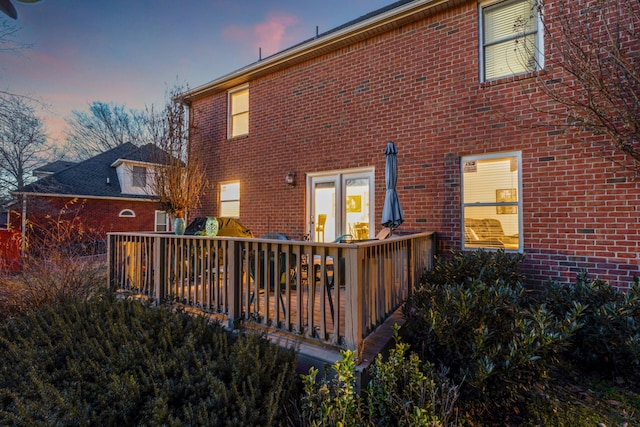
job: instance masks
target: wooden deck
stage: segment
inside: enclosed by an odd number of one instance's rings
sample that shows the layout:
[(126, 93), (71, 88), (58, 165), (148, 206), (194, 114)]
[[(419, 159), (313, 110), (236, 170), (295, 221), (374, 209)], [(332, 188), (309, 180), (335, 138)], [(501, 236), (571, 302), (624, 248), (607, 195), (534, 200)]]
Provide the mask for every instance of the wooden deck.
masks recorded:
[[(258, 293), (252, 292), (249, 297), (248, 309), (244, 311), (241, 320), (254, 323), (262, 324), (265, 316), (278, 323), (280, 329), (286, 329), (295, 333), (304, 334), (309, 327), (309, 318), (316, 329), (315, 333), (317, 337), (320, 321), (325, 321), (325, 330), (327, 335), (333, 335), (338, 330), (344, 330), (344, 315), (346, 295), (344, 286), (335, 293), (340, 300), (335, 302), (332, 300), (331, 289), (323, 293), (321, 287), (315, 284), (311, 287), (307, 282), (302, 285), (301, 292), (296, 292), (294, 288), (288, 299), (285, 303), (286, 294), (283, 290), (279, 294), (272, 290), (267, 292), (260, 287)], [(202, 284), (184, 286), (183, 298), (175, 298), (176, 302), (189, 305), (189, 301), (196, 301), (205, 291)], [(337, 319), (341, 319), (341, 324), (336, 328), (334, 323)], [(292, 323), (286, 325), (287, 318), (294, 319)], [(295, 319), (299, 319), (301, 324), (295, 323)], [(203, 310), (215, 314), (215, 311)], [(277, 310), (277, 318), (273, 316)], [(287, 307), (290, 311), (287, 317)]]
[(263, 239), (215, 238), (161, 234), (142, 234), (110, 233), (109, 238), (109, 280), (112, 288), (143, 294), (159, 302), (172, 301), (218, 317), (232, 329), (242, 325), (266, 330), (274, 339), (303, 346), (315, 346), (316, 351), (323, 348), (356, 350), (363, 358), (368, 344), (375, 341), (374, 332), (395, 316), (424, 271), (432, 266), (434, 243), (433, 233), (422, 233), (381, 240), (352, 243), (320, 243)]

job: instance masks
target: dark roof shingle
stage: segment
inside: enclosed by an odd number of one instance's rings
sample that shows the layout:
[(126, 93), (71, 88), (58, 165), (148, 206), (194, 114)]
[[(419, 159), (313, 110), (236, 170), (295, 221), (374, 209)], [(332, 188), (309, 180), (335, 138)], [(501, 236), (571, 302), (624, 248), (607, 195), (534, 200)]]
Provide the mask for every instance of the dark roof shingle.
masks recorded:
[(57, 160), (52, 162), (38, 168), (33, 171), (34, 174), (50, 174), (58, 172), (76, 164), (76, 162), (67, 161), (63, 160)]
[(112, 167), (113, 163), (120, 159), (152, 163), (152, 159), (159, 159), (158, 148), (151, 143), (139, 148), (130, 143), (125, 143), (108, 151), (99, 154), (89, 159), (85, 160), (37, 181), (24, 187), (19, 193), (65, 194), (79, 196), (127, 198), (149, 198), (149, 195), (140, 195), (122, 194), (115, 167)]

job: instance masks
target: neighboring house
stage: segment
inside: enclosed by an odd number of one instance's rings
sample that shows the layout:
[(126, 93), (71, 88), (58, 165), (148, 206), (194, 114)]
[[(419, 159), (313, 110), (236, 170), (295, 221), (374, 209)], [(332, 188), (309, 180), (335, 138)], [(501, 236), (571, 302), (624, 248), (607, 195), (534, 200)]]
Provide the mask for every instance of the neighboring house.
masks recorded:
[(12, 201), (10, 200), (1, 200), (0, 203), (0, 230), (2, 229), (6, 229), (8, 228), (9, 216), (9, 211), (8, 211), (6, 206)]
[[(65, 169), (76, 164), (75, 162), (60, 160), (52, 162), (33, 170), (32, 174), (38, 179), (40, 179)], [(16, 199), (10, 198), (0, 202), (0, 229), (6, 229), (10, 228), (10, 211), (13, 209), (15, 213), (16, 203)]]
[[(619, 287), (628, 287), (640, 272), (640, 180), (628, 169), (618, 167), (626, 158), (604, 159), (598, 146), (606, 136), (541, 126), (549, 118), (533, 109), (526, 94), (538, 105), (553, 105), (537, 87), (536, 72), (514, 58), (517, 50), (512, 31), (522, 13), (531, 14), (531, 0), (488, 1), (438, 0), (400, 1), (185, 93), (193, 127), (192, 142), (203, 154), (214, 196), (205, 199), (199, 215), (236, 217), (258, 236), (268, 232), (281, 232), (292, 238), (330, 241), (344, 233), (373, 238), (379, 230), (385, 191), (385, 146), (391, 140), (398, 146), (398, 194), (406, 219), (397, 232), (414, 230), (437, 231), (439, 254), (454, 249), (500, 248), (525, 254), (524, 269), (533, 285), (542, 285), (550, 279), (570, 283), (582, 269)], [(530, 64), (541, 64), (554, 53), (536, 16), (532, 16), (528, 38), (536, 44)], [(556, 70), (544, 70), (551, 79), (564, 77)], [(551, 14), (556, 0), (547, 0), (544, 5)]]
[(76, 162), (67, 161), (63, 160), (57, 160), (35, 169), (32, 173), (36, 178), (40, 179), (54, 174), (70, 167), (76, 165)]
[(10, 207), (10, 221), (12, 228), (23, 230), (23, 235), (32, 230), (50, 231), (52, 225), (73, 224), (74, 230), (79, 228), (88, 235), (105, 238), (107, 232), (126, 231), (169, 231), (169, 221), (166, 214), (160, 210), (157, 200), (148, 186), (154, 159), (162, 159), (162, 152), (153, 144), (137, 147), (130, 143), (126, 143), (79, 163), (57, 162), (38, 169), (35, 173), (41, 178), (13, 194), (16, 199)]

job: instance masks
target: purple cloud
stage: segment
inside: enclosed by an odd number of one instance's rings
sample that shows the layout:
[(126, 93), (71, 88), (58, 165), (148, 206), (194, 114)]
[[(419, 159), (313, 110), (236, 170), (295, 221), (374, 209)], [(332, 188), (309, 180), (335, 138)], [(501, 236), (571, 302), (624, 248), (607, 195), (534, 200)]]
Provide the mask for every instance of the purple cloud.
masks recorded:
[(270, 14), (264, 21), (256, 23), (252, 26), (244, 26), (234, 25), (226, 27), (223, 31), (223, 36), (227, 39), (244, 45), (248, 45), (251, 50), (255, 52), (261, 47), (263, 56), (272, 55), (293, 44), (298, 40), (297, 35), (291, 30), (299, 21), (297, 17), (290, 14), (274, 12)]

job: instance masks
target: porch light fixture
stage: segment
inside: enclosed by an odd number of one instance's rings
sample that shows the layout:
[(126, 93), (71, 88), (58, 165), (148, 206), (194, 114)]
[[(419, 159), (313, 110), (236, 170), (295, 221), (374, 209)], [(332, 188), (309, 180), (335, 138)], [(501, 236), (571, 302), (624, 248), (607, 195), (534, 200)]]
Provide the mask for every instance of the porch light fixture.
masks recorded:
[(295, 173), (290, 171), (286, 174), (285, 179), (286, 183), (291, 187), (294, 187), (295, 185)]

